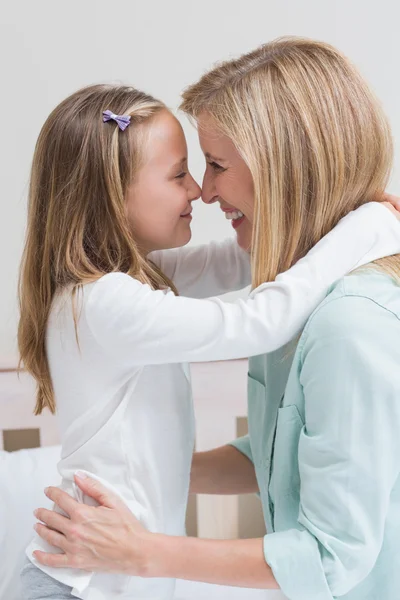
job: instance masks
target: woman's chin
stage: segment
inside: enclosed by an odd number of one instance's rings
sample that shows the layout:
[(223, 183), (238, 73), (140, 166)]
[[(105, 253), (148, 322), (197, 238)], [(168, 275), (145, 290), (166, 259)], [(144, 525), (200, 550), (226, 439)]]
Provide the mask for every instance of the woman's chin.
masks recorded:
[(237, 242), (240, 248), (244, 250), (245, 252), (250, 253), (251, 251), (251, 236), (243, 234), (238, 229), (236, 239), (237, 237)]

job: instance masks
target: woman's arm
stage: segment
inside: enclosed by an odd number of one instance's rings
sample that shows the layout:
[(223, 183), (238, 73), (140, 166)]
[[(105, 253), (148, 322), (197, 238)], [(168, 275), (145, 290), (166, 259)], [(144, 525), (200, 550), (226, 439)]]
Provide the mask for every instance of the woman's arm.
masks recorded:
[(34, 513), (43, 522), (35, 528), (39, 535), (50, 544), (61, 549), (63, 554), (50, 554), (35, 550), (34, 555), (40, 564), (54, 567), (67, 567), (84, 569), (88, 571), (112, 572), (147, 577), (158, 577), (177, 578), (243, 587), (274, 589), (278, 587), (271, 570), (264, 560), (262, 539), (240, 540), (207, 540), (148, 533), (121, 500), (97, 481), (75, 477), (75, 481), (84, 494), (95, 499), (101, 505), (97, 507), (80, 504), (59, 488), (48, 488), (45, 494), (62, 509), (68, 518), (54, 511), (40, 509)]
[(400, 223), (386, 208), (376, 203), (370, 203), (349, 214), (302, 259), (285, 273), (278, 275), (275, 281), (266, 283), (253, 291), (248, 300), (239, 300), (234, 303), (225, 303), (217, 299), (199, 300), (175, 296), (172, 292), (155, 291), (124, 273), (110, 273), (87, 287), (86, 319), (94, 337), (111, 359), (127, 365), (167, 364), (181, 362), (221, 360), (246, 357), (273, 351), (291, 340), (300, 330), (313, 310), (324, 297), (329, 285), (356, 267), (382, 256), (400, 252)]
[(186, 537), (172, 537), (158, 535), (154, 537), (149, 550), (148, 570), (145, 576), (150, 577), (162, 577), (173, 578), (232, 586), (261, 589), (279, 589), (271, 569), (265, 561), (263, 553), (263, 539), (229, 540), (211, 540)]
[(253, 463), (246, 456), (230, 445), (226, 445), (219, 448), (208, 451), (194, 453), (192, 463), (190, 487), (190, 493), (195, 494), (214, 494), (227, 495), (256, 493), (259, 491)]

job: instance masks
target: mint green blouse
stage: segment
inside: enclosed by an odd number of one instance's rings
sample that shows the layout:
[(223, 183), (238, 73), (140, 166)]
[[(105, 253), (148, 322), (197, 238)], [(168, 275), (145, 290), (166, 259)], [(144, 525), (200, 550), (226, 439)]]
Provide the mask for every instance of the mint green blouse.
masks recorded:
[(392, 278), (375, 271), (364, 271), (338, 281), (310, 318), (298, 342), (265, 356), (250, 359), (248, 390), (249, 435), (231, 443), (254, 462), (267, 531), (264, 541), (265, 558), (284, 594), (291, 600), (330, 600), (341, 597), (345, 600), (398, 600), (400, 596), (400, 288)]

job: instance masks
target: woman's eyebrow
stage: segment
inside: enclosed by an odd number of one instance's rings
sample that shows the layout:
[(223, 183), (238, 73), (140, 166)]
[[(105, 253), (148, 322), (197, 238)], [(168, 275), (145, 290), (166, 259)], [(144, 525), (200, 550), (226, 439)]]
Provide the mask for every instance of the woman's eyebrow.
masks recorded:
[(205, 155), (206, 158), (213, 160), (217, 162), (226, 162), (226, 159), (218, 157), (217, 157), (213, 155), (208, 152), (206, 152)]

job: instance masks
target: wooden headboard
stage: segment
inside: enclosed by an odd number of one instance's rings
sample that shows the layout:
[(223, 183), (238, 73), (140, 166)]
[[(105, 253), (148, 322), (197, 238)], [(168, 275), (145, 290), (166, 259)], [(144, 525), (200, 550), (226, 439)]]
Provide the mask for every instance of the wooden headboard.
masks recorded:
[(48, 410), (38, 417), (33, 414), (35, 403), (36, 385), (32, 377), (26, 372), (8, 364), (3, 361), (0, 367), (0, 449), (9, 451), (13, 451), (25, 448), (54, 445), (59, 444), (59, 435), (55, 418)]

